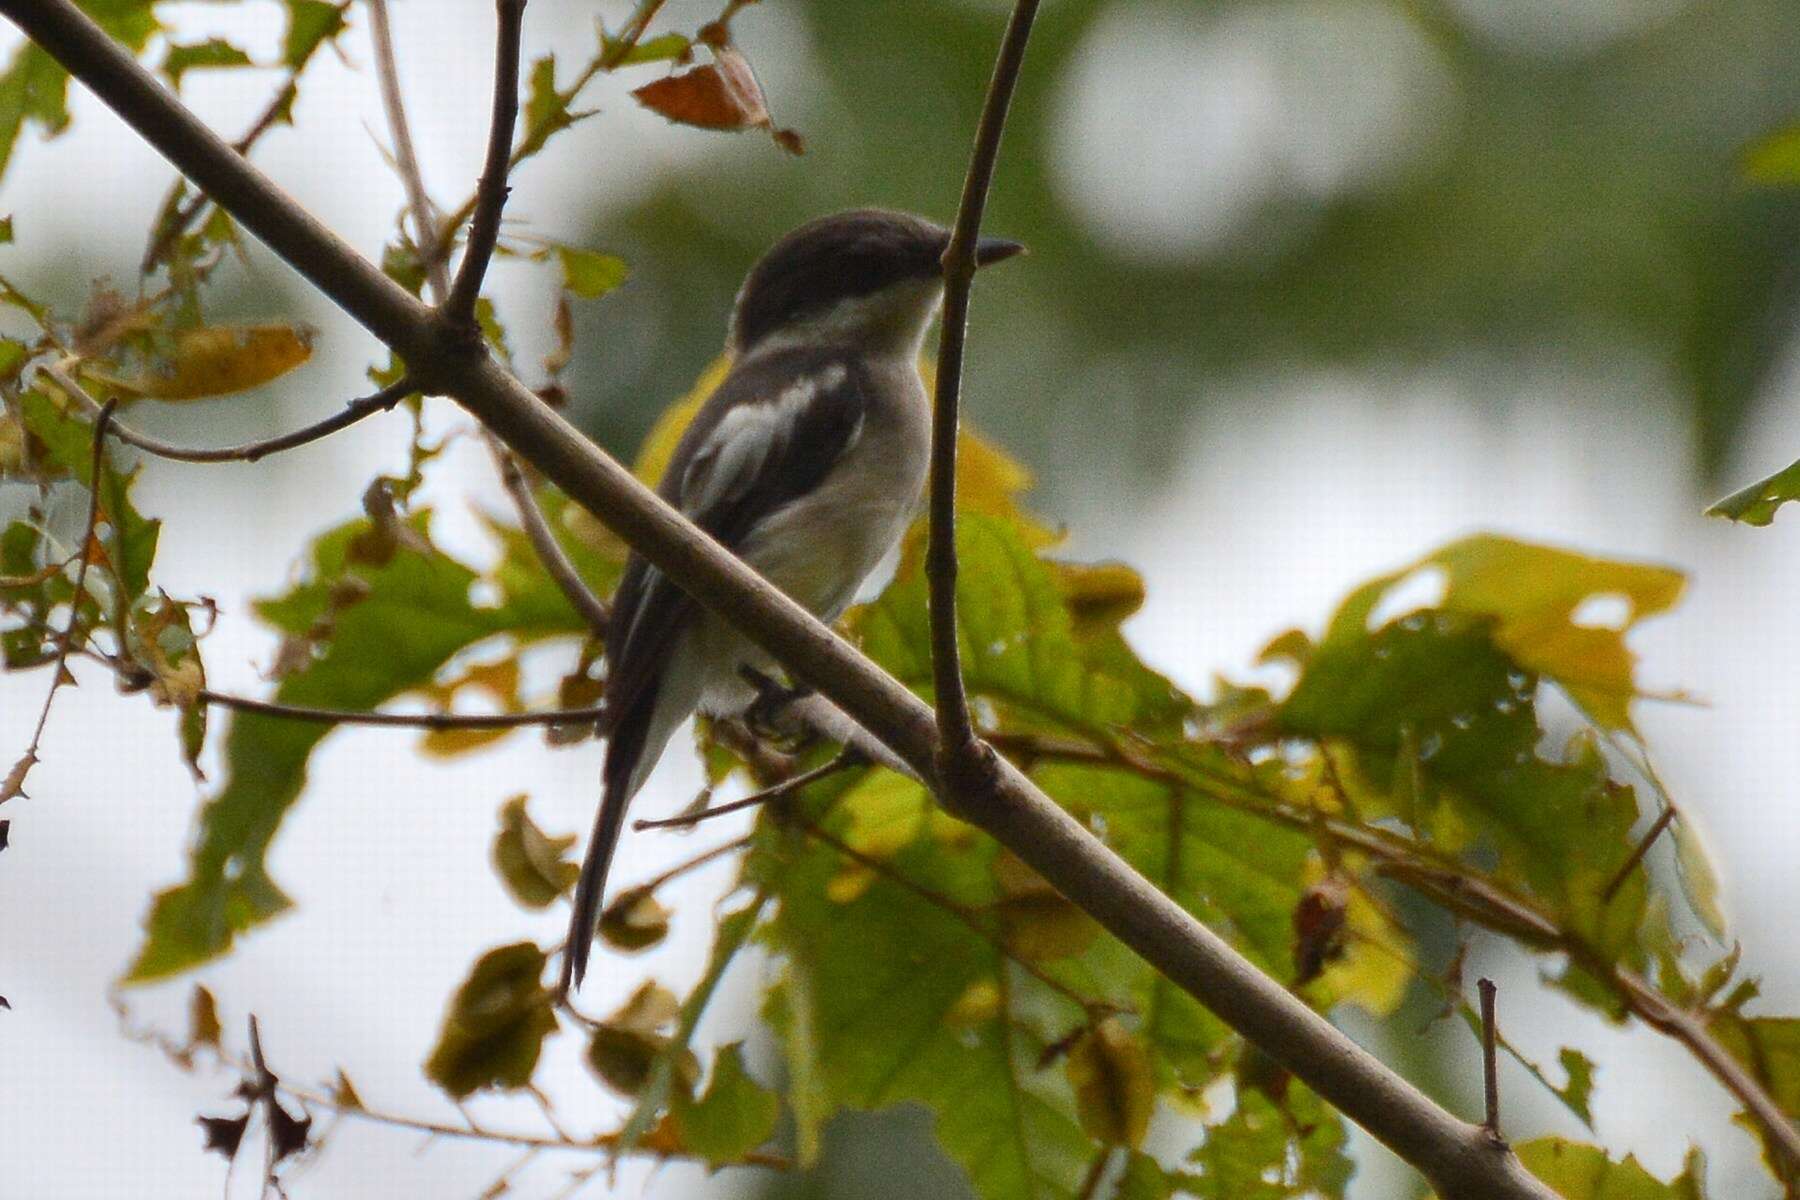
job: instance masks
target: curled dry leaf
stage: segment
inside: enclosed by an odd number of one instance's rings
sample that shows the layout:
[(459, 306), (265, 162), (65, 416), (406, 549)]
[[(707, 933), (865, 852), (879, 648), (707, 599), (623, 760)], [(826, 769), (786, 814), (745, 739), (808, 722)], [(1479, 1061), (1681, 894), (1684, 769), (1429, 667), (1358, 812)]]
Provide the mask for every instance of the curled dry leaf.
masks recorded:
[(309, 360), (315, 333), (305, 326), (278, 323), (257, 325), (199, 327), (178, 332), (169, 344), (147, 360), (140, 370), (121, 376), (102, 375), (108, 383), (132, 394), (167, 401), (197, 400), (245, 391), (273, 380)]
[(804, 152), (803, 140), (791, 130), (777, 129), (772, 122), (762, 90), (747, 59), (736, 48), (727, 44), (711, 47), (714, 61), (672, 75), (635, 89), (632, 94), (641, 104), (674, 122), (710, 129), (736, 131), (754, 128), (767, 129), (780, 147), (795, 155)]

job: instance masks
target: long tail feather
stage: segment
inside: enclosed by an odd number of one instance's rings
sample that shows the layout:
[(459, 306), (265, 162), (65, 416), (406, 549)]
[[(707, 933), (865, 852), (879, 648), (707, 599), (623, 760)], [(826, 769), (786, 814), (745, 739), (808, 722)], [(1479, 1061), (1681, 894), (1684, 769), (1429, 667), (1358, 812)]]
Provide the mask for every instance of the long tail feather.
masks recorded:
[(623, 827), (627, 809), (635, 789), (637, 768), (645, 753), (647, 737), (656, 714), (653, 695), (627, 713), (611, 731), (603, 769), (603, 794), (575, 892), (560, 985), (563, 995), (582, 984), (601, 912), (606, 880)]

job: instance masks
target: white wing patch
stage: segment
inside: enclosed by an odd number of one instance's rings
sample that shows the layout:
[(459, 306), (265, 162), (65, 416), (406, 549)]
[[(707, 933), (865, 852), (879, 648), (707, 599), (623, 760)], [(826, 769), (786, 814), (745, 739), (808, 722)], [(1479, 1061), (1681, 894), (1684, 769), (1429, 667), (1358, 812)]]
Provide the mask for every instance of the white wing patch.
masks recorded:
[(690, 515), (701, 513), (720, 503), (741, 496), (757, 481), (775, 447), (788, 441), (800, 416), (819, 395), (841, 385), (847, 377), (846, 367), (834, 363), (817, 374), (792, 383), (768, 403), (741, 404), (727, 413), (695, 456), (684, 475), (681, 490), (681, 508)]

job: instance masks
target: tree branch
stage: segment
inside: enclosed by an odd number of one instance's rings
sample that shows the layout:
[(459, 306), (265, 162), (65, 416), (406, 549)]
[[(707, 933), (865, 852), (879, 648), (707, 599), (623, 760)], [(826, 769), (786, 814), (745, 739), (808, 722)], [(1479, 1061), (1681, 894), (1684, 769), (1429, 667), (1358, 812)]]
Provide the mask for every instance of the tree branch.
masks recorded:
[[(394, 146), (394, 162), (407, 196), (408, 208), (411, 212), (419, 253), (436, 298), (441, 303), (448, 291), (448, 278), (441, 246), (439, 229), (419, 165), (404, 107), (386, 0), (366, 0), (369, 11), (371, 35), (375, 56), (378, 87)], [(443, 237), (449, 238), (451, 230), (445, 230)]]
[[(418, 390), (406, 377), (370, 395), (349, 401), (343, 409), (316, 423), (282, 435), (229, 447), (211, 448), (182, 447), (113, 422), (109, 425), (108, 433), (117, 440), (164, 459), (191, 463), (256, 462), (264, 457), (316, 441), (348, 427), (378, 412), (391, 411), (407, 396)], [(104, 408), (69, 371), (67, 362), (60, 362), (43, 369), (67, 395), (96, 415)]]
[(603, 707), (491, 714), (427, 713), (400, 713), (331, 709), (291, 705), (202, 689), (196, 694), (199, 700), (210, 705), (302, 722), (412, 728), (439, 731), (463, 729), (506, 729), (530, 726), (587, 723), (597, 722), (604, 712)]
[(483, 278), (497, 244), (502, 213), (509, 191), (508, 180), (509, 160), (518, 109), (518, 80), (522, 21), (526, 0), (495, 0), (498, 26), (491, 123), (485, 165), (477, 187), (477, 199), (462, 263), (441, 308), (448, 318), (459, 325), (473, 326), (475, 307)]
[[(378, 271), (218, 138), (68, 0), (0, 0), (3, 13), (303, 276), (400, 354), (423, 389), (452, 396), (520, 454), (692, 596), (832, 700), (927, 779), (935, 780), (938, 751), (934, 713), (913, 694), (643, 486), (451, 325)], [(999, 761), (982, 794), (948, 799), (1162, 973), (1419, 1170), (1443, 1195), (1552, 1200), (1554, 1194), (1473, 1125), (1447, 1112), (1260, 971), (1132, 869), (1009, 764)]]
[(929, 538), (926, 562), (936, 714), (941, 745), (939, 771), (947, 780), (986, 769), (972, 729), (961, 670), (957, 615), (956, 468), (960, 394), (970, 294), (975, 273), (977, 241), (1007, 116), (1039, 0), (1018, 0), (1006, 29), (987, 92), (955, 224), (942, 261), (945, 289), (932, 433)]
[(610, 623), (610, 607), (588, 586), (562, 548), (549, 524), (517, 462), (504, 446), (490, 436), (489, 441), (495, 457), (504, 487), (520, 515), (522, 528), (534, 551), (547, 572), (579, 615), (587, 621), (595, 637), (604, 640)]

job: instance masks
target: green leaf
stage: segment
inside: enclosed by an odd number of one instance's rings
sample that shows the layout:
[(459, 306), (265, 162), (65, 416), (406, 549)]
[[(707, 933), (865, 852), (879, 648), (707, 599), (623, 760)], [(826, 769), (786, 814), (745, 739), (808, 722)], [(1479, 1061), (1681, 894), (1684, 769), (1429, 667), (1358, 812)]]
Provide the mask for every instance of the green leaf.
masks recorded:
[(676, 1092), (675, 1085), (682, 1057), (690, 1053), (689, 1046), (694, 1030), (729, 966), (747, 943), (769, 901), (768, 893), (760, 891), (750, 903), (720, 919), (705, 974), (682, 1004), (677, 1026), (668, 1043), (657, 1053), (633, 1111), (620, 1132), (618, 1142), (621, 1152), (634, 1148), (651, 1129), (659, 1113)]
[(423, 1069), (430, 1080), (458, 1101), (483, 1088), (519, 1089), (529, 1085), (540, 1055), (544, 1038), (557, 1029), (552, 993), (541, 984), (547, 956), (532, 943), (519, 943), (491, 950), (482, 956), (453, 997), (437, 1042)]
[(1800, 124), (1771, 133), (1748, 147), (1744, 152), (1741, 169), (1745, 179), (1752, 183), (1768, 185), (1800, 185)]
[(580, 873), (580, 866), (564, 857), (577, 840), (573, 834), (550, 838), (531, 819), (526, 811), (527, 796), (521, 794), (508, 799), (501, 811), (501, 824), (493, 846), (494, 866), (516, 901), (529, 908), (546, 908), (571, 889)]
[(1497, 620), (1439, 609), (1409, 614), (1371, 632), (1365, 626), (1369, 588), (1346, 603), (1279, 712), (1286, 731), (1316, 738), (1341, 739), (1354, 751), (1358, 773), (1376, 788), (1417, 775), (1423, 790), (1406, 812), (1378, 790), (1357, 798), (1366, 820), (1385, 815), (1403, 818), (1443, 851), (1473, 854), (1484, 841), (1498, 851), (1505, 878), (1524, 883), (1602, 956), (1642, 964), (1635, 937), (1645, 912), (1646, 883), (1637, 871), (1607, 899), (1606, 885), (1631, 852), (1631, 831), (1640, 813), (1632, 790), (1611, 782), (1604, 760), (1590, 742), (1578, 742), (1560, 760), (1543, 756), (1535, 702), (1536, 676), (1497, 645)]
[(1613, 1162), (1602, 1149), (1558, 1138), (1540, 1138), (1514, 1147), (1523, 1165), (1567, 1200), (1703, 1200), (1703, 1164), (1697, 1149), (1689, 1152), (1682, 1174), (1666, 1184), (1656, 1179), (1629, 1154), (1622, 1162)]
[(18, 49), (6, 73), (0, 76), (0, 174), (4, 173), (19, 134), (28, 120), (39, 124), (47, 136), (54, 136), (66, 129), (69, 119), (66, 103), (68, 75), (50, 55), (31, 42), (27, 42)]
[(677, 32), (670, 32), (639, 41), (621, 53), (622, 42), (608, 37), (602, 32), (602, 47), (604, 56), (618, 68), (649, 62), (682, 60), (691, 52), (692, 41), (686, 36)]
[(1713, 1014), (1708, 1024), (1709, 1031), (1751, 1074), (1790, 1119), (1800, 1119), (1800, 1018), (1780, 1017), (1745, 1017), (1729, 1005)]
[[(476, 607), (469, 597), (476, 573), (442, 553), (402, 545), (381, 565), (355, 561), (350, 549), (375, 526), (361, 519), (338, 527), (315, 542), (310, 577), (281, 598), (259, 602), (257, 613), (301, 646), (303, 665), (284, 677), (273, 698), (281, 703), (366, 711), (428, 682), (453, 655), (478, 640), (504, 633), (523, 639), (582, 630), (582, 624), (546, 577), (529, 590), (525, 576), (513, 577), (514, 591), (496, 607)], [(256, 713), (235, 714), (225, 740), (223, 787), (202, 807), (185, 882), (158, 895), (147, 920), (147, 938), (126, 978), (130, 983), (152, 980), (187, 970), (229, 950), (234, 936), (283, 912), (291, 903), (267, 873), (265, 858), (285, 814), (304, 789), (308, 757), (332, 727)], [(428, 547), (429, 516), (421, 513), (409, 526)], [(329, 636), (310, 641), (322, 628)]]
[[(109, 454), (104, 460), (99, 485), (101, 513), (111, 533), (102, 537), (108, 558), (105, 567), (122, 588), (122, 599), (127, 609), (145, 593), (160, 534), (161, 521), (143, 517), (131, 502), (130, 491), (136, 473), (123, 474), (112, 466)], [(93, 488), (93, 426), (75, 418), (44, 393), (31, 390), (20, 397), (19, 408), (26, 429), (43, 443), (52, 462), (84, 485)]]
[(191, 44), (171, 44), (161, 68), (178, 90), (185, 71), (197, 68), (222, 68), (254, 65), (247, 53), (229, 41), (219, 38), (211, 38), (204, 42)]
[(579, 297), (590, 299), (601, 297), (621, 285), (629, 275), (629, 266), (619, 257), (559, 244), (556, 251), (563, 273), (564, 287)]
[(1226, 1120), (1208, 1127), (1206, 1139), (1191, 1158), (1200, 1171), (1178, 1176), (1183, 1192), (1205, 1200), (1283, 1200), (1304, 1196), (1341, 1196), (1354, 1168), (1346, 1152), (1346, 1133), (1342, 1121), (1315, 1096), (1295, 1081), (1285, 1084), (1279, 1105), (1260, 1088), (1240, 1087), (1235, 1108)]
[(1754, 526), (1767, 526), (1772, 522), (1781, 505), (1800, 498), (1800, 460), (1780, 471), (1717, 501), (1706, 510), (1706, 515), (1722, 517)]
[(289, 18), (282, 49), (283, 62), (292, 70), (300, 70), (321, 45), (335, 38), (346, 26), (347, 3), (329, 3), (324, 0), (286, 0)]
[[(768, 927), (768, 941), (785, 962), (784, 977), (764, 1009), (778, 1034), (790, 1072), (790, 1104), (800, 1128), (802, 1162), (810, 1159), (819, 1118), (843, 1107), (873, 1111), (913, 1100), (935, 1113), (938, 1138), (981, 1196), (1001, 1200), (1023, 1196), (1068, 1197), (1082, 1178), (1094, 1149), (1077, 1124), (1060, 1072), (1038, 1065), (1047, 1040), (1014, 1009), (1027, 982), (1013, 975), (995, 946), (943, 906), (924, 899), (916, 887), (941, 895), (954, 904), (974, 909), (1000, 896), (986, 861), (993, 847), (953, 854), (921, 841), (892, 860), (914, 886), (879, 877), (846, 904), (832, 900), (830, 884), (843, 863), (837, 850), (808, 839), (768, 846), (768, 857), (752, 856), (752, 868), (779, 897), (780, 908)], [(955, 1019), (960, 1001), (972, 985), (986, 982), (998, 987), (1002, 1000), (991, 1020), (973, 1024)], [(1034, 985), (1031, 1011), (1073, 1022), (1081, 1016), (1072, 1006)]]
[[(1194, 707), (1161, 675), (1143, 666), (1108, 625), (1079, 631), (1056, 572), (1041, 559), (1017, 523), (965, 510), (958, 520), (958, 601), (964, 674), (970, 692), (1000, 704), (1002, 719), (1016, 719), (1031, 725), (1110, 736), (1118, 726), (1148, 736), (1176, 730)], [(865, 651), (888, 671), (921, 692), (930, 686), (930, 642), (924, 573), (915, 564), (860, 614), (857, 624)]]
[(755, 1081), (744, 1070), (740, 1042), (720, 1047), (714, 1061), (712, 1077), (703, 1096), (695, 1101), (678, 1096), (673, 1109), (683, 1144), (715, 1168), (739, 1161), (773, 1136), (781, 1107), (775, 1093)]

